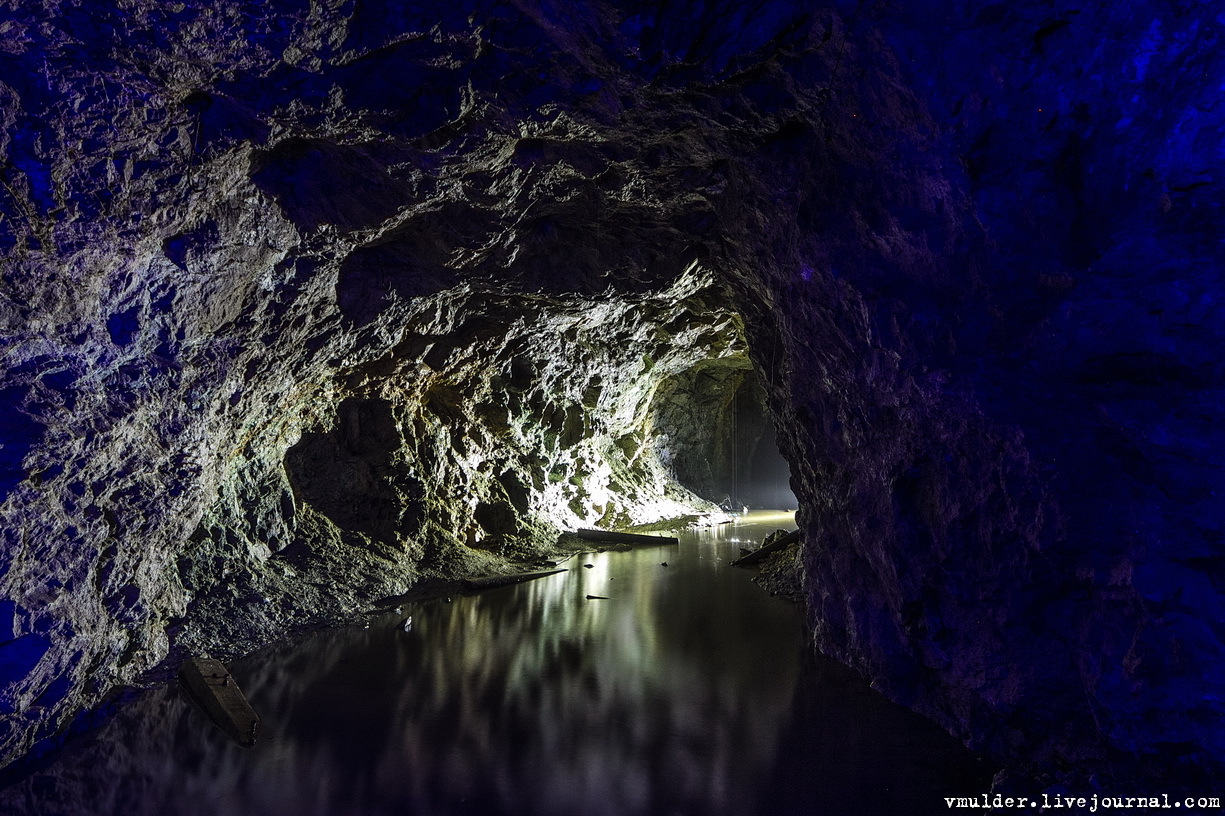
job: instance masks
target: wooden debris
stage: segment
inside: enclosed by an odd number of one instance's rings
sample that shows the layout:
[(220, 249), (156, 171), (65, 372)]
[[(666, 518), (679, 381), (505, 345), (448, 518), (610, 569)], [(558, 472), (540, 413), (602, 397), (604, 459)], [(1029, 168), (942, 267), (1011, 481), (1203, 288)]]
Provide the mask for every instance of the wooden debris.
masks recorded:
[(575, 532), (582, 539), (592, 541), (651, 546), (678, 545), (680, 540), (675, 537), (659, 536), (609, 531), (586, 528), (582, 528)]
[(759, 563), (772, 554), (800, 540), (800, 531), (796, 530), (778, 538), (769, 544), (740, 557), (731, 563), (732, 566), (749, 566)]
[(220, 661), (210, 658), (198, 657), (188, 659), (180, 669), (179, 678), (182, 685), (218, 728), (239, 745), (249, 746), (255, 744), (260, 724), (259, 718), (226, 668)]
[(567, 571), (565, 568), (545, 571), (489, 576), (463, 580), (461, 584), (465, 592), (477, 592), (498, 587), (511, 585), (528, 581)]
[(590, 595), (590, 594), (585, 596), (587, 600), (598, 600), (611, 599), (607, 596)]

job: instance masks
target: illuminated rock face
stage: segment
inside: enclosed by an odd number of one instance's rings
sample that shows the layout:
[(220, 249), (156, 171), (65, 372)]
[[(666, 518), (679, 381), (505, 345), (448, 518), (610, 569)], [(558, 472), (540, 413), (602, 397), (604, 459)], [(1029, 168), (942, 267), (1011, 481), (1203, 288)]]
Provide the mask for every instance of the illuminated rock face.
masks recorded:
[(700, 413), (672, 399), (695, 371), (758, 369), (798, 496), (815, 644), (1026, 779), (1036, 773), (1192, 780), (1222, 756), (1221, 707), (1220, 391), (1218, 86), (1225, 72), (1206, 4), (1157, 10), (1136, 2), (1039, 18), (1019, 9), (948, 2), (917, 12), (859, 4), (813, 14), (777, 1), (746, 15), (713, 3), (562, 7), (478, 3), (415, 12), (395, 3), (221, 3), (200, 10), (134, 2), (124, 13), (33, 2), (3, 11), (0, 83), (4, 290), (0, 664), (3, 757), (12, 760), (126, 683), (192, 649), (238, 650), (405, 588), (423, 576), (488, 570), (533, 553), (562, 525), (629, 522), (710, 507), (670, 479), (669, 455), (703, 448)]
[(297, 403), (299, 412), (260, 458), (243, 452), (178, 559), (179, 577), (190, 596), (180, 647), (240, 653), (294, 625), (406, 592), (418, 579), (505, 570), (503, 559), (530, 565), (554, 542), (559, 530), (585, 526), (621, 527), (683, 516), (718, 514), (718, 508), (677, 483), (664, 455), (669, 441), (657, 422), (660, 386), (698, 366), (743, 369), (750, 366), (741, 328), (708, 277), (693, 272), (654, 293), (593, 298), (515, 294), (467, 285), (413, 301), (383, 319), (395, 331), (380, 355), (349, 368)]

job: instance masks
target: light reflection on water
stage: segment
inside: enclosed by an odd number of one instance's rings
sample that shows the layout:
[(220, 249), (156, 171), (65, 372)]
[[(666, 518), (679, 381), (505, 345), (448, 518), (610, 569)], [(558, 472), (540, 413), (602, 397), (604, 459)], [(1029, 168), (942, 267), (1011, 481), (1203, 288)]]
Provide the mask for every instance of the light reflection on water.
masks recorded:
[[(394, 814), (571, 815), (854, 813), (906, 801), (905, 812), (924, 812), (909, 796), (939, 801), (925, 786), (947, 770), (952, 747), (932, 737), (926, 728), (828, 667), (801, 660), (804, 639), (801, 610), (768, 597), (749, 581), (750, 573), (726, 566), (743, 542), (759, 541), (770, 529), (794, 527), (790, 514), (756, 514), (737, 525), (686, 534), (678, 546), (579, 556), (566, 573), (469, 597), (423, 604), (373, 620), (370, 627), (321, 632), (300, 643), (276, 645), (230, 666), (263, 720), (263, 738), (252, 750), (231, 745), (171, 688), (149, 693), (90, 739), (68, 746), (52, 766), (0, 792), (0, 812), (18, 814), (295, 814), (327, 816)], [(889, 752), (915, 755), (911, 770), (872, 766), (897, 764)]]

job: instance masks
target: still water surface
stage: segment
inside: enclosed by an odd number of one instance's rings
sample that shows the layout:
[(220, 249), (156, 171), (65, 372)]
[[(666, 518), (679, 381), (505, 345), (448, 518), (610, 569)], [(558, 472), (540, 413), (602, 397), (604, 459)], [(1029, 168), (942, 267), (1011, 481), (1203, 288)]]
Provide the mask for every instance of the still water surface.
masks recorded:
[(251, 750), (232, 745), (172, 688), (151, 691), (90, 737), (69, 744), (49, 766), (0, 791), (0, 812), (8, 814), (361, 816), (436, 814), (610, 816), (948, 813), (941, 797), (985, 791), (985, 770), (933, 726), (882, 699), (844, 669), (807, 653), (801, 609), (770, 597), (750, 582), (751, 572), (726, 566), (741, 546), (779, 528), (795, 528), (790, 514), (752, 514), (738, 524), (684, 534), (678, 546), (578, 556), (565, 573), (468, 597), (426, 603), (373, 619), (369, 628), (341, 628), (263, 650), (230, 666), (263, 721), (262, 740)]

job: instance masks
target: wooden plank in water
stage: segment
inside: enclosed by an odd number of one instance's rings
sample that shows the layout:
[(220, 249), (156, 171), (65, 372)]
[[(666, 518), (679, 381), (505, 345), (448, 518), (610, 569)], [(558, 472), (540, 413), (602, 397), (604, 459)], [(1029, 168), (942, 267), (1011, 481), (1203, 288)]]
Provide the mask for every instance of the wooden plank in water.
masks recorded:
[(465, 591), (472, 592), (520, 583), (567, 571), (565, 568), (544, 571), (490, 576), (463, 580), (461, 585)]
[(586, 528), (581, 528), (575, 532), (582, 539), (591, 541), (628, 544), (639, 546), (652, 546), (679, 545), (679, 539), (675, 537), (659, 536), (609, 531)]
[(748, 566), (756, 564), (764, 560), (770, 555), (800, 540), (800, 530), (795, 530), (777, 539), (769, 544), (747, 554), (732, 562), (731, 566)]
[(188, 659), (180, 669), (179, 679), (188, 692), (217, 726), (230, 738), (241, 745), (248, 746), (255, 744), (260, 724), (259, 718), (226, 668), (220, 661), (210, 658), (197, 657)]

